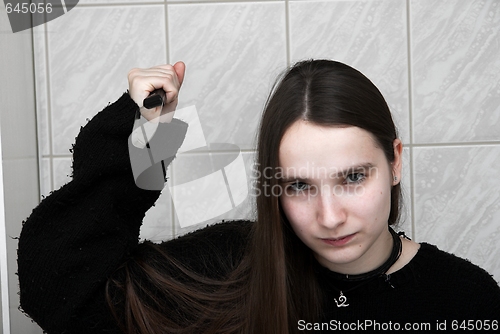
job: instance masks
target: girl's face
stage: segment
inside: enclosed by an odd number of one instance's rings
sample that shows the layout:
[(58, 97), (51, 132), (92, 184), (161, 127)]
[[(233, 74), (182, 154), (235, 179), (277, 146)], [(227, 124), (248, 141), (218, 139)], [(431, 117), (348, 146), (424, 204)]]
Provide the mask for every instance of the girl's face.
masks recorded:
[(392, 238), (388, 228), (388, 219), (390, 211), (391, 189), (400, 180), (402, 144), (399, 139), (394, 140), (395, 159), (393, 163), (389, 163), (382, 150), (377, 145), (372, 135), (367, 131), (357, 127), (328, 127), (315, 125), (299, 119), (285, 133), (280, 144), (279, 157), (283, 194), (279, 197), (282, 207), (295, 233), (314, 253), (319, 263), (331, 270), (346, 274), (357, 274), (367, 272), (381, 265), (387, 258), (392, 247)]

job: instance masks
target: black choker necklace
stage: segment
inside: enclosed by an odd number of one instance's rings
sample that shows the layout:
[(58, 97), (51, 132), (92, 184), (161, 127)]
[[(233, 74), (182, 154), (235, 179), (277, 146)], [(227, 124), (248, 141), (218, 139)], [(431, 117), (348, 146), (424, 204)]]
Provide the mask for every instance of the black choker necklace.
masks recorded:
[(402, 243), (400, 238), (398, 234), (389, 226), (389, 230), (392, 236), (393, 240), (393, 245), (391, 253), (389, 257), (382, 265), (375, 269), (371, 271), (366, 273), (353, 275), (343, 274), (337, 273), (332, 271), (333, 276), (338, 280), (354, 282), (358, 281), (362, 281), (385, 273), (398, 259), (400, 255), (402, 248)]
[[(372, 280), (372, 278), (379, 277), (385, 274), (390, 267), (398, 260), (401, 254), (402, 250), (402, 242), (398, 234), (389, 226), (389, 230), (393, 238), (393, 245), (391, 253), (389, 257), (382, 265), (375, 269), (369, 272), (361, 274), (354, 275), (342, 274), (331, 271), (329, 271), (329, 276), (331, 276), (338, 280), (350, 282), (361, 282), (361, 283), (350, 289), (343, 291), (339, 289), (334, 288), (341, 293), (338, 299), (334, 299), (338, 307), (346, 307), (350, 305), (347, 302), (347, 297), (343, 295), (343, 292), (347, 292), (359, 287)], [(400, 234), (404, 236), (404, 232)]]

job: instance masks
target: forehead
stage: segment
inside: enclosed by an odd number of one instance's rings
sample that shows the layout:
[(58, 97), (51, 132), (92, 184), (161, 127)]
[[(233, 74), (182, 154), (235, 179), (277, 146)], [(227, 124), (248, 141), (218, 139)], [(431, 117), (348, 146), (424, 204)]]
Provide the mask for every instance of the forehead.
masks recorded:
[(316, 166), (339, 168), (347, 168), (357, 164), (368, 163), (376, 164), (382, 162), (385, 157), (383, 151), (378, 147), (372, 134), (365, 130), (358, 127), (350, 126), (320, 126), (303, 120), (299, 120), (294, 123), (285, 133), (281, 141), (279, 151), (279, 159), (280, 167), (293, 167)]

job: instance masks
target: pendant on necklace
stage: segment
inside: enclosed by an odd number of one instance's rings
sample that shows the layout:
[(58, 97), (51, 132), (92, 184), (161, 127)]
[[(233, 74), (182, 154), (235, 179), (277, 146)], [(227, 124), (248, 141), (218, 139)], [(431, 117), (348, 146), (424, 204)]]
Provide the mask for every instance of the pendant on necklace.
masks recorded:
[(348, 299), (344, 296), (342, 291), (340, 291), (340, 295), (338, 299), (338, 300), (334, 298), (334, 299), (336, 303), (337, 307), (346, 307), (350, 305), (345, 303), (348, 301), (346, 300)]

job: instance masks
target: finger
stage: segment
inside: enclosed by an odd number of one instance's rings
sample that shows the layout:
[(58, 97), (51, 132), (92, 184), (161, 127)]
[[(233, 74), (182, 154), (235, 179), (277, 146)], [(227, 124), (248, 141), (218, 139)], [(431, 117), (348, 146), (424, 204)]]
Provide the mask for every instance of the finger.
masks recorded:
[(160, 115), (161, 115), (162, 107), (160, 106), (161, 107), (156, 107), (152, 109), (140, 108), (140, 111), (143, 117), (152, 122), (158, 122)]
[(173, 66), (173, 70), (174, 69), (176, 74), (177, 74), (179, 85), (182, 85), (184, 79), (186, 66), (182, 61), (178, 61), (180, 62), (176, 62)]
[[(166, 82), (170, 82), (179, 89), (180, 85), (179, 79), (177, 74), (171, 66), (171, 70), (163, 69), (160, 68), (156, 69), (149, 69), (144, 71), (135, 77), (138, 80), (149, 80), (153, 84), (155, 89), (161, 88), (164, 85), (158, 85), (158, 80)], [(169, 90), (165, 89), (166, 93)]]
[(162, 65), (158, 65), (148, 68), (151, 69), (158, 69), (173, 70), (173, 65), (167, 64), (160, 64)]
[(145, 69), (139, 71), (131, 72), (129, 75), (130, 78), (146, 77), (157, 76), (177, 76), (176, 72), (172, 69), (173, 70), (159, 69)]
[(165, 104), (170, 103), (176, 100), (178, 93), (180, 84), (179, 86), (178, 80), (176, 74), (169, 75), (163, 76), (158, 76), (144, 77), (140, 79), (144, 81), (144, 86), (141, 95), (142, 100), (143, 99), (150, 95), (149, 94), (155, 90), (160, 88), (164, 90), (166, 94), (166, 99)]
[(164, 73), (166, 74), (171, 73), (175, 73), (174, 67), (173, 66), (168, 64), (164, 64), (149, 68), (134, 68), (129, 71), (129, 76), (135, 77), (145, 75), (149, 76), (150, 75), (154, 75), (158, 73)]
[(137, 68), (131, 69), (128, 76), (129, 82), (130, 94), (136, 103), (141, 106), (144, 99), (152, 92), (156, 89), (163, 89), (166, 94), (166, 103), (170, 103), (176, 100), (185, 72), (185, 64), (181, 62), (177, 62), (174, 66), (166, 64), (145, 69)]
[(153, 67), (147, 69), (147, 71), (151, 71), (152, 72), (156, 71), (164, 73), (176, 73), (174, 68), (173, 66), (168, 64), (163, 64), (165, 65), (160, 65)]
[(178, 82), (176, 74), (166, 74), (164, 75), (144, 76), (136, 77), (131, 80), (131, 86), (135, 87), (135, 90), (139, 90), (143, 94), (148, 94), (156, 89), (163, 88), (167, 92), (173, 90), (178, 86)]

